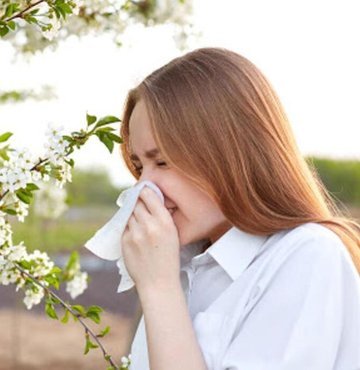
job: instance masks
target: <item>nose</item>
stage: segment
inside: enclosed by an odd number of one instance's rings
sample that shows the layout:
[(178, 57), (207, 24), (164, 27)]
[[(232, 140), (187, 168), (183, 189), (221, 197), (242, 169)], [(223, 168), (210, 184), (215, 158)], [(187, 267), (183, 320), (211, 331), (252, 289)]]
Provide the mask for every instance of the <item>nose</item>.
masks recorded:
[(138, 180), (138, 182), (146, 181), (150, 181), (154, 183), (156, 183), (154, 176), (153, 176), (146, 174), (146, 176), (143, 172)]
[(155, 174), (151, 170), (151, 169), (145, 170), (146, 171), (143, 170), (137, 182), (137, 184), (143, 181), (149, 181), (153, 183), (159, 188), (162, 193), (164, 197), (164, 201), (167, 202), (167, 198), (166, 193), (160, 183), (161, 183)]
[(138, 184), (139, 183), (143, 181), (149, 181), (153, 183), (159, 187), (160, 187), (158, 183), (157, 182), (156, 176), (154, 174), (150, 169), (144, 169), (143, 167), (143, 169), (140, 176), (138, 180)]

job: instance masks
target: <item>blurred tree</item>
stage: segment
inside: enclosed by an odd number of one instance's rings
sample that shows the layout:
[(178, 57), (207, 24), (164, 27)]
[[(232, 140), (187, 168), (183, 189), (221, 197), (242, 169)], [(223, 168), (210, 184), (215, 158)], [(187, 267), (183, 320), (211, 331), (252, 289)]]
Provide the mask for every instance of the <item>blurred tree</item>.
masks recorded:
[(360, 161), (356, 160), (336, 160), (324, 158), (309, 157), (307, 160), (314, 165), (323, 183), (335, 199), (337, 201), (360, 206)]
[(124, 188), (118, 188), (112, 184), (109, 175), (107, 171), (102, 169), (94, 170), (85, 170), (73, 168), (72, 182), (66, 184), (66, 189), (68, 193), (67, 203), (72, 206), (110, 205), (114, 206), (117, 199), (120, 193)]
[(187, 36), (191, 31), (190, 16), (192, 12), (192, 0), (72, 0), (40, 0), (32, 2), (28, 0), (0, 0), (0, 37), (10, 42), (17, 51), (23, 53), (33, 53), (51, 46), (56, 47), (59, 41), (64, 40), (73, 35), (80, 37), (92, 33), (98, 35), (104, 33), (110, 34), (117, 45), (121, 45), (122, 35), (127, 27), (136, 24), (141, 24), (147, 27), (168, 23), (174, 26), (174, 38), (180, 48), (185, 48)]
[[(71, 36), (81, 37), (92, 33), (98, 35), (107, 33), (111, 35), (116, 45), (121, 46), (123, 34), (127, 27), (138, 25), (149, 27), (165, 24), (171, 24), (175, 41), (180, 50), (185, 48), (189, 34), (194, 34), (191, 21), (192, 7), (192, 0), (76, 0), (40, 0), (36, 1), (22, 0), (0, 0), (0, 56), (2, 40), (10, 44), (19, 56), (24, 54), (28, 56), (49, 47), (55, 49), (59, 43)], [(43, 86), (40, 91), (28, 90), (0, 90), (0, 104), (21, 102), (31, 98), (35, 100), (54, 99), (56, 95), (51, 86)]]
[(53, 87), (47, 85), (43, 85), (40, 89), (32, 90), (34, 89), (26, 90), (21, 90), (0, 91), (0, 104), (11, 103), (17, 103), (22, 102), (26, 100), (32, 99), (36, 101), (55, 99), (56, 97)]

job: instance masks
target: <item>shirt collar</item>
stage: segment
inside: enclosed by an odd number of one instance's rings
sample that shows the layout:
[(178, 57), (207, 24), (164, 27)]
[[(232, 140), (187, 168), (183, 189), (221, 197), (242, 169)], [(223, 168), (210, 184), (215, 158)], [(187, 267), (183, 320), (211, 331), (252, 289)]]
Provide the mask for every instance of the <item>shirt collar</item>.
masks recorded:
[(207, 262), (211, 259), (215, 260), (233, 280), (236, 280), (255, 258), (264, 244), (268, 236), (264, 236), (251, 234), (245, 232), (236, 227), (232, 227), (226, 232), (202, 254), (201, 252), (205, 244), (209, 240), (203, 240), (183, 246), (180, 253), (181, 261), (181, 269), (183, 270), (187, 264), (191, 264), (196, 266)]

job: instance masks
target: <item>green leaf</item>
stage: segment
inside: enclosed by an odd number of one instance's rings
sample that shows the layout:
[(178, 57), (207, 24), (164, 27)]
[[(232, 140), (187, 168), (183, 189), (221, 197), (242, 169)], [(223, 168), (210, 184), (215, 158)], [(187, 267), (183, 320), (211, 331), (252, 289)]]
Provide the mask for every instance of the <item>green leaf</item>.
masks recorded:
[(67, 14), (72, 14), (72, 8), (66, 3), (62, 1), (56, 1), (51, 7), (53, 8), (55, 12), (59, 19), (62, 15), (63, 19), (66, 19)]
[(106, 133), (102, 132), (96, 132), (95, 134), (97, 135), (99, 139), (108, 149), (111, 154), (114, 146), (113, 141), (109, 139)]
[(23, 260), (20, 261), (16, 263), (20, 264), (19, 265), (25, 269), (29, 270), (30, 269), (32, 265), (29, 261)]
[(0, 27), (0, 37), (2, 37), (6, 35), (9, 31), (9, 28), (7, 26), (4, 26)]
[(84, 307), (80, 305), (74, 305), (70, 307), (72, 308), (72, 309), (77, 312), (83, 317), (86, 317), (86, 311)]
[(7, 208), (9, 209), (3, 209), (2, 211), (10, 215), (16, 215), (17, 213), (15, 210), (11, 209)]
[(118, 143), (122, 143), (123, 142), (122, 138), (112, 133), (107, 133), (107, 136), (112, 140)]
[(121, 120), (118, 118), (114, 116), (106, 116), (98, 121), (96, 125), (96, 128), (109, 124), (116, 122), (120, 122)]
[(89, 126), (96, 122), (97, 118), (98, 117), (94, 116), (87, 114), (86, 117), (87, 121), (87, 125)]
[(34, 15), (36, 15), (39, 11), (41, 9), (38, 8), (36, 9), (35, 9), (29, 12), (29, 14)]
[(63, 138), (68, 141), (71, 142), (73, 141), (73, 138), (72, 137), (67, 135), (63, 135)]
[(74, 163), (75, 163), (73, 159), (70, 158), (69, 160), (65, 159), (66, 164), (67, 163), (72, 167), (74, 167)]
[(27, 23), (32, 24), (32, 23), (34, 24), (38, 24), (38, 20), (34, 17), (29, 14), (25, 14), (23, 17), (23, 18)]
[(62, 319), (61, 320), (62, 323), (67, 323), (69, 319), (70, 311), (67, 309), (65, 309), (65, 313)]
[(101, 331), (97, 336), (97, 337), (101, 337), (101, 338), (103, 337), (110, 332), (110, 326), (106, 326), (106, 328)]
[(17, 191), (20, 192), (29, 197), (29, 198), (33, 198), (33, 196), (32, 192), (25, 187), (26, 188), (22, 188)]
[(8, 155), (7, 156), (7, 152), (8, 146), (4, 146), (6, 147), (0, 148), (0, 157), (7, 161), (10, 159)]
[(8, 140), (13, 134), (14, 133), (8, 132), (5, 133), (1, 135), (0, 136), (0, 142), (4, 142)]
[[(76, 270), (79, 263), (79, 254), (75, 251), (73, 251), (70, 255), (67, 263), (64, 270), (65, 270), (65, 272), (69, 274), (72, 270)], [(71, 273), (68, 277), (70, 280), (72, 277)]]
[(58, 317), (56, 313), (55, 309), (52, 303), (47, 302), (45, 306), (45, 310), (47, 315), (51, 318), (54, 319), (58, 319)]
[(86, 343), (85, 347), (84, 354), (87, 354), (88, 353), (90, 349), (97, 348), (98, 348), (98, 345), (95, 344), (91, 342), (91, 339), (90, 341), (88, 334), (86, 337)]
[(87, 311), (86, 313), (86, 317), (90, 319), (96, 323), (99, 324), (101, 320), (100, 315), (101, 312), (103, 311), (101, 307), (97, 306), (90, 306)]
[(87, 312), (103, 312), (103, 310), (100, 306), (94, 305), (93, 305), (89, 307)]
[(58, 277), (48, 274), (48, 275), (44, 277), (44, 280), (54, 287), (54, 288), (58, 290), (60, 285)]
[(72, 10), (71, 5), (70, 7), (67, 3), (63, 2), (65, 3), (62, 3), (58, 6), (62, 8), (66, 15), (67, 14), (72, 14)]
[(10, 21), (8, 22), (8, 26), (11, 30), (15, 31), (16, 27), (16, 23), (14, 21)]
[(3, 19), (10, 18), (16, 11), (17, 9), (17, 5), (19, 4), (12, 3), (10, 4), (6, 7), (5, 13), (3, 18), (5, 18)]
[(15, 191), (17, 192), (15, 193), (18, 198), (22, 201), (27, 204), (30, 204), (31, 202), (31, 200), (32, 196), (30, 196), (27, 194), (22, 190), (17, 190), (19, 191)]
[(49, 299), (50, 302), (54, 304), (59, 304), (60, 302), (61, 301), (57, 298), (53, 296), (50, 296)]
[(87, 313), (87, 317), (91, 320), (98, 324), (101, 322), (101, 319), (99, 314), (94, 312), (90, 313)]
[(49, 274), (58, 274), (62, 272), (62, 269), (60, 267), (56, 266), (54, 266), (51, 270)]
[(54, 8), (55, 12), (58, 18), (64, 17), (62, 18), (65, 19), (66, 19), (66, 13), (61, 7), (57, 6), (55, 7)]
[(26, 187), (26, 190), (29, 191), (39, 190), (39, 188), (36, 184), (30, 183), (28, 183)]
[(104, 127), (99, 129), (98, 128), (97, 132), (104, 132), (115, 131), (115, 128), (111, 127)]

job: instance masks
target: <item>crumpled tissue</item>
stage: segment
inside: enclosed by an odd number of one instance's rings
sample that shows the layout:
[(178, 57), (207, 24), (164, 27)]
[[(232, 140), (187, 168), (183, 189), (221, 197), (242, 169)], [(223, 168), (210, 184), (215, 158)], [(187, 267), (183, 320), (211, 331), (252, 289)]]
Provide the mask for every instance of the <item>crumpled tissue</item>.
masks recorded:
[(134, 209), (141, 191), (145, 185), (156, 191), (163, 205), (164, 203), (164, 197), (160, 189), (151, 181), (145, 180), (134, 185), (134, 186), (123, 191), (119, 196), (116, 203), (120, 208), (108, 222), (94, 234), (94, 236), (85, 243), (85, 247), (100, 258), (107, 260), (118, 260), (117, 264), (121, 278), (119, 286), (117, 290), (118, 293), (131, 289), (135, 284), (128, 272), (122, 255), (121, 242), (122, 235), (129, 219)]

